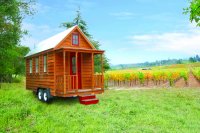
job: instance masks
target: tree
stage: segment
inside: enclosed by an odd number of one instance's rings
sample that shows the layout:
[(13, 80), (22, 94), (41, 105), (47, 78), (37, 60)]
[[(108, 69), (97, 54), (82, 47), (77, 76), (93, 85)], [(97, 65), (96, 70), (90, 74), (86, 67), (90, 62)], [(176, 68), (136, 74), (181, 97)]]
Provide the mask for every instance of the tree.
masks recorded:
[(190, 21), (193, 22), (193, 21), (197, 23), (197, 26), (200, 26), (200, 0), (189, 0), (190, 4), (190, 6), (189, 7), (184, 9), (184, 13), (187, 14), (191, 15), (190, 16)]
[(177, 64), (182, 64), (183, 63), (182, 59), (178, 59), (177, 62)]
[[(80, 12), (80, 8), (75, 12), (77, 13), (76, 16), (72, 22), (65, 22), (61, 24), (61, 27), (69, 28), (75, 25), (78, 25), (79, 27), (82, 31), (87, 37), (94, 46), (95, 48), (99, 50), (101, 45), (100, 45), (99, 41), (94, 40), (91, 34), (89, 34), (88, 29), (87, 23), (83, 20)], [(100, 72), (100, 68), (101, 69), (99, 65), (101, 61), (100, 58), (100, 56), (96, 56), (95, 59), (94, 66), (95, 64), (95, 72)], [(110, 69), (110, 67), (108, 59), (105, 55), (103, 56), (104, 70), (106, 70)]]
[(16, 71), (20, 70), (14, 67), (18, 66), (16, 64), (24, 60), (23, 58), (19, 58), (20, 55), (20, 57), (27, 53), (27, 47), (25, 52), (24, 47), (20, 46), (20, 41), (21, 37), (25, 34), (27, 34), (27, 31), (22, 30), (21, 26), (22, 22), (22, 21), (26, 15), (30, 15), (34, 14), (30, 7), (32, 2), (31, 0), (30, 1), (16, 0), (1, 0), (0, 3), (0, 82), (1, 84), (2, 80), (6, 81), (10, 81), (12, 77), (12, 76)]
[(92, 39), (92, 36), (88, 33), (87, 29), (88, 31), (88, 28), (86, 22), (82, 19), (80, 11), (80, 7), (76, 12), (77, 12), (77, 14), (73, 21), (71, 22), (65, 22), (61, 24), (61, 27), (70, 28), (75, 25), (78, 25), (79, 27), (86, 36), (90, 39)]
[(18, 46), (17, 48), (16, 46), (16, 51), (15, 55), (16, 54), (15, 58), (13, 58), (13, 65), (14, 73), (12, 73), (16, 76), (22, 74), (24, 75), (25, 73), (25, 62), (24, 57), (30, 50), (28, 47), (24, 46)]
[(199, 55), (196, 55), (196, 59), (199, 63), (200, 62), (200, 58)]
[(189, 60), (189, 62), (193, 63), (196, 62), (196, 59), (192, 57), (190, 57)]

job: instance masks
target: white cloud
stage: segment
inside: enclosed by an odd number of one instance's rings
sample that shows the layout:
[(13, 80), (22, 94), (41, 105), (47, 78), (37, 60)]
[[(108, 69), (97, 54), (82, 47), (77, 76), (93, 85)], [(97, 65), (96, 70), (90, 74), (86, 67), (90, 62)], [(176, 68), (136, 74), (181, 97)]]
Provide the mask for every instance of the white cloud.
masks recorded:
[(108, 14), (112, 16), (113, 16), (119, 19), (130, 19), (136, 16), (137, 15), (131, 12), (124, 11), (122, 12), (117, 12)]
[(34, 47), (34, 45), (36, 45), (41, 41), (49, 37), (62, 31), (63, 29), (58, 27), (54, 28), (56, 27), (51, 27), (48, 25), (37, 25), (30, 23), (28, 23), (24, 22), (22, 26), (22, 28), (28, 31), (28, 35), (24, 36), (21, 40), (21, 44), (27, 46), (29, 46), (32, 50)]
[(189, 29), (188, 31), (184, 32), (173, 32), (158, 34), (152, 34), (138, 35), (134, 35), (129, 37), (131, 43), (140, 47), (147, 51), (152, 51), (157, 52), (155, 51), (164, 52), (175, 52), (189, 55), (200, 54), (200, 31), (195, 29)]
[(82, 0), (68, 0), (66, 1), (64, 2), (66, 3), (63, 3), (65, 7), (64, 9), (67, 8), (65, 9), (70, 9), (70, 11), (73, 10), (77, 10), (79, 6), (81, 10), (82, 11), (89, 8), (93, 7), (95, 4), (95, 2), (94, 1)]
[(110, 13), (110, 15), (117, 16), (133, 16), (133, 13), (129, 12), (119, 12), (117, 13)]
[(156, 13), (145, 15), (143, 17), (150, 20), (161, 20), (166, 21), (173, 20), (171, 19), (176, 17), (177, 16), (173, 16), (175, 15), (169, 12), (159, 12), (157, 13)]
[(40, 3), (37, 3), (34, 5), (33, 6), (34, 11), (36, 11), (36, 14), (40, 13), (44, 14), (50, 11), (51, 11), (51, 7), (46, 5), (44, 5)]
[(25, 36), (27, 37), (23, 37), (21, 40), (21, 45), (26, 46), (27, 46), (31, 49), (33, 49), (36, 45), (36, 44), (40, 43), (38, 42), (40, 41), (30, 36)]
[(83, 0), (67, 0), (67, 2), (73, 5), (78, 6), (76, 5), (83, 6), (91, 6), (95, 3), (93, 1)]
[(61, 28), (57, 27), (58, 28), (52, 27), (50, 27), (50, 26), (46, 24), (41, 25), (31, 24), (33, 23), (28, 23), (24, 22), (22, 25), (22, 28), (27, 30), (31, 33), (44, 34), (54, 33), (57, 32), (61, 31)]

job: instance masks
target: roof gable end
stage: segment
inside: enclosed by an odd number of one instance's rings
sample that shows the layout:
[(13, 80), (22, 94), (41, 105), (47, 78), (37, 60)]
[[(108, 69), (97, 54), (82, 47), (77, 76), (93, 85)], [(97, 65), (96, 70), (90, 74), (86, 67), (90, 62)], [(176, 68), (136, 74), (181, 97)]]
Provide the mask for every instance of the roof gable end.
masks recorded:
[(65, 39), (66, 38), (70, 35), (73, 31), (78, 30), (80, 34), (81, 34), (91, 47), (92, 49), (96, 49), (95, 48), (89, 40), (77, 25), (75, 26), (74, 26), (68, 29), (53, 36), (43, 41), (42, 41), (37, 45), (35, 49), (31, 50), (25, 57), (27, 57), (41, 52), (44, 51), (51, 49), (55, 49), (59, 47), (59, 46)]
[[(58, 49), (64, 47), (69, 47), (73, 46), (72, 43), (72, 39), (71, 41), (72, 35), (74, 33), (79, 33), (79, 43), (83, 43), (82, 41), (85, 41), (83, 42), (87, 43), (88, 47), (91, 49), (96, 49), (90, 41), (78, 26), (76, 26), (62, 41), (53, 49)], [(80, 44), (79, 45), (79, 47), (81, 47)], [(74, 47), (78, 47), (76, 46), (74, 46)]]

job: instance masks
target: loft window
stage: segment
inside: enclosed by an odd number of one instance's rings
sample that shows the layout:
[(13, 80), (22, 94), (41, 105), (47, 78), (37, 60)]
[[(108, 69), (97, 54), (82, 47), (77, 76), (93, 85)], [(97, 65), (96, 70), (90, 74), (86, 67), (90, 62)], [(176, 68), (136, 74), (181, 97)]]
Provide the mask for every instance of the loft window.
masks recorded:
[(72, 44), (75, 45), (79, 45), (79, 38), (78, 34), (72, 34)]
[(37, 58), (39, 57), (35, 58), (35, 70), (37, 74), (39, 70), (39, 58)]
[(43, 57), (43, 63), (44, 61), (43, 66), (44, 64), (43, 68), (44, 66), (44, 72), (47, 72), (47, 56), (45, 54)]
[(30, 59), (29, 62), (29, 73), (32, 73), (32, 59)]

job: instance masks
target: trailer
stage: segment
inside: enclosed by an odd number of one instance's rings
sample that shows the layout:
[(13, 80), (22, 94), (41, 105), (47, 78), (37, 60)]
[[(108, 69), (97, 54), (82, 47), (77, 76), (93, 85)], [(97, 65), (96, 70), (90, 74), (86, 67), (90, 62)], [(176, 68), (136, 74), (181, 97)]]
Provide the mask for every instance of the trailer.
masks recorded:
[[(49, 102), (53, 97), (71, 97), (78, 96), (81, 103), (86, 104), (94, 103), (98, 103), (98, 98), (97, 100), (95, 94), (100, 94), (104, 92), (103, 59), (104, 50), (97, 50), (77, 25), (76, 25), (41, 42), (37, 45), (35, 49), (31, 50), (25, 57), (26, 61), (26, 89), (34, 91), (37, 95), (38, 99), (45, 102)], [(94, 62), (97, 55), (98, 57), (100, 70), (97, 74), (94, 70)]]

